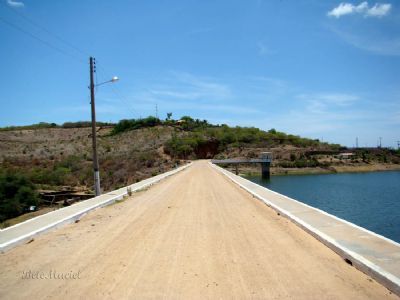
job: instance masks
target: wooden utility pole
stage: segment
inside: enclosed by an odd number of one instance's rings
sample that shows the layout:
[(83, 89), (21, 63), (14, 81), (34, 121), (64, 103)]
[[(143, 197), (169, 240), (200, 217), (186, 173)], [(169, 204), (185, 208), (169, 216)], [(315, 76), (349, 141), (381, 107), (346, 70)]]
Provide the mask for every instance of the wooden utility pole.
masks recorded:
[(100, 181), (99, 166), (97, 154), (96, 128), (95, 102), (95, 91), (94, 93), (95, 86), (94, 81), (95, 63), (95, 59), (92, 57), (90, 57), (90, 85), (91, 105), (91, 109), (92, 131), (92, 138), (93, 160), (94, 179), (94, 183), (95, 195), (97, 196), (101, 195)]

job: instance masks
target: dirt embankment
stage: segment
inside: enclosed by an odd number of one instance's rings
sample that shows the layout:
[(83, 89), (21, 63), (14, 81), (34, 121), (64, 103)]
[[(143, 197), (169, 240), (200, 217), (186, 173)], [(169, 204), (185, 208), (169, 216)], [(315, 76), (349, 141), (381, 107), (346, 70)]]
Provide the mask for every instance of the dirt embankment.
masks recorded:
[[(44, 185), (44, 189), (51, 189), (64, 186), (79, 187), (83, 189), (92, 189), (93, 184), (91, 128), (50, 128), (48, 129), (0, 131), (0, 167), (6, 170), (12, 170), (22, 173), (36, 184)], [(181, 161), (172, 159), (163, 153), (163, 145), (171, 136), (173, 129), (168, 127), (155, 127), (127, 132), (117, 135), (110, 135), (111, 128), (99, 129), (98, 134), (98, 151), (102, 186), (105, 192), (155, 175), (169, 170)]]

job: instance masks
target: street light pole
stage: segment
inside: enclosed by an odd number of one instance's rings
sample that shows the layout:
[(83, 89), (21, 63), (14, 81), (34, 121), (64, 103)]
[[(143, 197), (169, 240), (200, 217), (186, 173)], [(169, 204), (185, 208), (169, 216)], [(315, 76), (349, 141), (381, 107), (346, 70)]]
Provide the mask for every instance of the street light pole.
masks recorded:
[(94, 81), (94, 67), (95, 61), (93, 57), (90, 57), (89, 62), (90, 60), (90, 84), (91, 106), (91, 110), (92, 132), (92, 141), (93, 159), (94, 181), (95, 196), (97, 196), (101, 195), (100, 181), (99, 166), (97, 152), (96, 130), (96, 126), (95, 103), (95, 95), (94, 90), (95, 86)]

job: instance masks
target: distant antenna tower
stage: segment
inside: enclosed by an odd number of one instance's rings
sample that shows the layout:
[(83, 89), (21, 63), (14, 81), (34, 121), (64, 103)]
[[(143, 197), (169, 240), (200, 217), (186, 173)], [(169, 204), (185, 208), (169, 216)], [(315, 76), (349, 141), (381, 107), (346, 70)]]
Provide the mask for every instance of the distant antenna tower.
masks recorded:
[(358, 137), (356, 137), (356, 148), (360, 147), (358, 145)]
[(156, 118), (158, 118), (158, 104), (155, 105)]
[(379, 148), (383, 147), (382, 146), (382, 137), (379, 137)]

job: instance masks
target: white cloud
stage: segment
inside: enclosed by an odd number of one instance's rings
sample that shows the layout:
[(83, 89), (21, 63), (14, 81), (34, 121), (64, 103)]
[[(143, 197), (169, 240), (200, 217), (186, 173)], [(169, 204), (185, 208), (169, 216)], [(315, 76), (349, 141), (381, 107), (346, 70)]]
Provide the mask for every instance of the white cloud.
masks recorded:
[(202, 93), (195, 91), (181, 91), (162, 89), (160, 90), (156, 89), (149, 90), (149, 92), (153, 95), (163, 97), (164, 97), (187, 100), (193, 100), (201, 98), (203, 96)]
[(339, 111), (343, 112), (353, 105), (355, 102), (359, 100), (358, 96), (352, 94), (338, 93), (318, 93), (314, 94), (299, 94), (296, 98), (304, 102), (303, 106), (308, 113), (316, 114), (321, 115), (325, 115), (332, 111)]
[(375, 4), (372, 8), (368, 9), (366, 13), (367, 16), (377, 17), (381, 17), (387, 15), (391, 9), (391, 4)]
[(346, 42), (357, 48), (368, 51), (375, 54), (379, 55), (400, 56), (400, 38), (395, 37), (391, 38), (380, 36), (361, 36), (342, 31), (334, 28), (329, 28), (331, 30)]
[(19, 8), (24, 7), (24, 3), (19, 1), (11, 0), (7, 0), (7, 4), (12, 7), (17, 8)]
[[(335, 8), (328, 12), (328, 16), (330, 16), (338, 18), (344, 15), (351, 14), (353, 14), (358, 8), (358, 6), (355, 6), (353, 4), (347, 3), (340, 3), (339, 6), (335, 7)], [(363, 3), (359, 5), (360, 6), (365, 4), (365, 2), (363, 2)]]
[[(182, 91), (183, 90), (185, 94), (189, 95), (191, 99), (202, 98), (206, 98), (219, 99), (219, 100), (231, 97), (231, 89), (228, 85), (220, 83), (213, 78), (207, 78), (193, 75), (189, 73), (183, 72), (172, 71), (171, 74), (175, 83), (175, 86), (178, 85)], [(173, 93), (174, 92), (178, 93), (181, 91), (168, 91)], [(167, 91), (163, 91), (164, 93)]]
[[(399, 124), (399, 105), (388, 102), (382, 103), (381, 98), (374, 99), (350, 93), (332, 92), (334, 93), (312, 93), (302, 94), (295, 96), (290, 100), (291, 106), (285, 106), (282, 110), (269, 114), (267, 110), (262, 117), (256, 116), (246, 121), (247, 125), (259, 127), (266, 129), (272, 128), (289, 133), (314, 138), (323, 138), (324, 140), (349, 146), (353, 146), (355, 137), (358, 136), (363, 146), (366, 144), (375, 145), (376, 137), (383, 136), (388, 145), (395, 140), (395, 135), (391, 132), (396, 132), (393, 128), (398, 128)], [(286, 98), (291, 99), (290, 94)]]
[(352, 94), (340, 93), (324, 93), (320, 94), (302, 94), (298, 96), (298, 98), (303, 99), (315, 101), (317, 101), (321, 103), (333, 105), (338, 106), (348, 106), (353, 104), (360, 98), (357, 96)]
[(329, 11), (327, 15), (331, 17), (339, 18), (345, 15), (356, 14), (360, 14), (366, 17), (382, 17), (386, 15), (390, 12), (391, 8), (391, 4), (385, 3), (376, 3), (373, 7), (369, 7), (368, 2), (364, 1), (358, 5), (354, 5), (350, 3), (341, 3), (336, 7)]

